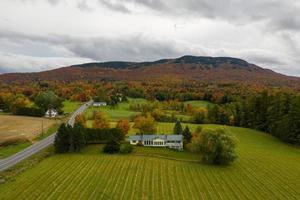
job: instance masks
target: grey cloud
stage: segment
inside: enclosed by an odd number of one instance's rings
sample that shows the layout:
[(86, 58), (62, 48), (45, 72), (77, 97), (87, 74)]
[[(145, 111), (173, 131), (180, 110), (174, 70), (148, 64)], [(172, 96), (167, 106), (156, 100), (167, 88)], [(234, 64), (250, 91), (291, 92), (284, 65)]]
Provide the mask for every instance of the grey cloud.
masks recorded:
[[(223, 20), (238, 24), (246, 24), (259, 21), (263, 21), (276, 30), (300, 30), (300, 22), (299, 18), (300, 8), (300, 4), (295, 0), (253, 0), (249, 1), (241, 0), (218, 0), (214, 1), (210, 0), (158, 0), (121, 0), (115, 1), (117, 5), (128, 8), (128, 5), (133, 4), (137, 6), (143, 6), (152, 10), (160, 12), (164, 15), (170, 15), (173, 17), (203, 17), (213, 19)], [(98, 0), (104, 5), (108, 4), (112, 0)]]
[[(217, 20), (222, 20), (241, 25), (257, 22), (265, 22), (266, 30), (275, 31), (281, 30), (300, 31), (300, 25), (299, 15), (300, 11), (300, 4), (298, 0), (253, 0), (249, 1), (241, 0), (214, 0), (216, 1), (208, 0), (96, 0), (99, 5), (114, 11), (127, 14), (131, 14), (135, 12), (134, 8), (139, 7), (143, 7), (159, 13), (165, 16), (184, 18), (193, 18), (202, 17)], [(91, 11), (95, 9), (93, 2), (95, 1), (87, 0), (76, 0), (78, 9), (85, 11)], [(67, 0), (45, 0), (52, 5), (56, 5)], [(24, 1), (37, 1), (35, 0), (21, 0)]]
[(47, 44), (51, 47), (56, 46), (64, 48), (71, 53), (69, 55), (103, 61), (106, 60), (122, 60), (141, 61), (146, 59), (149, 60), (159, 59), (163, 57), (174, 56), (178, 56), (189, 50), (173, 41), (162, 39), (149, 37), (143, 34), (119, 38), (109, 38), (101, 37), (87, 38), (73, 37), (65, 35), (58, 35), (54, 34), (45, 36), (34, 35), (1, 30), (0, 33), (0, 40), (7, 40), (13, 43), (19, 43), (28, 42), (32, 44), (33, 46), (37, 44)]
[(112, 10), (121, 12), (126, 13), (130, 13), (130, 10), (122, 3), (116, 1), (106, 0), (99, 0), (99, 3)]
[(272, 66), (284, 65), (288, 64), (283, 60), (280, 60), (283, 58), (279, 58), (275, 56), (277, 55), (271, 56), (265, 55), (259, 54), (261, 55), (247, 55), (248, 59), (249, 60), (250, 60), (254, 63), (259, 63), (264, 65), (265, 66)]
[(32, 72), (48, 70), (53, 69), (60, 67), (71, 65), (75, 63), (82, 63), (91, 62), (94, 60), (84, 58), (68, 57), (39, 57), (20, 55), (16, 54), (6, 53), (0, 52), (0, 73), (15, 72)]

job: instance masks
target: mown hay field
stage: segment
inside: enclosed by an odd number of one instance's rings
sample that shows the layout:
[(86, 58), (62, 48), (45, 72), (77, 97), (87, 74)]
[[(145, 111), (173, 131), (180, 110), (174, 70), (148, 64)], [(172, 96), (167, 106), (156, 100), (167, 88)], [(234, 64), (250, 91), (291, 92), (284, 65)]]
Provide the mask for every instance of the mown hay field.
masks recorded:
[(19, 116), (9, 115), (0, 115), (0, 144), (4, 142), (9, 141), (21, 139), (31, 140), (35, 138), (38, 134), (42, 133), (42, 130), (46, 131), (57, 122), (56, 120), (34, 117)]
[[(163, 158), (151, 157), (152, 154), (181, 159), (187, 158), (198, 160), (196, 155), (185, 156), (186, 152), (179, 153), (165, 149), (138, 149), (132, 155), (102, 155), (100, 146), (87, 146), (82, 153), (57, 155), (52, 156), (18, 176), (14, 181), (0, 185), (0, 199), (171, 199), (231, 199), (262, 199), (266, 200), (280, 199), (284, 200), (291, 199), (300, 199), (300, 153), (299, 148), (289, 146), (266, 134), (245, 128), (225, 127), (238, 137), (239, 143), (237, 150), (239, 157), (232, 165), (224, 167), (207, 165), (195, 162), (179, 161)], [(215, 125), (205, 125), (204, 128), (215, 128), (220, 127)], [(141, 154), (150, 154), (150, 156), (142, 156)]]

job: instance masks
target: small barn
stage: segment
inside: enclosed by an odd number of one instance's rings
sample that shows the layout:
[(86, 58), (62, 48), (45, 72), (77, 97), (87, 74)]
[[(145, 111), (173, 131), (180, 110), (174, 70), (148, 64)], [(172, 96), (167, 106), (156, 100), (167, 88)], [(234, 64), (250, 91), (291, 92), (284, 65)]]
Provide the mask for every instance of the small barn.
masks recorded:
[(58, 113), (57, 110), (53, 109), (50, 109), (46, 111), (45, 116), (46, 117), (50, 118), (54, 118), (57, 117)]

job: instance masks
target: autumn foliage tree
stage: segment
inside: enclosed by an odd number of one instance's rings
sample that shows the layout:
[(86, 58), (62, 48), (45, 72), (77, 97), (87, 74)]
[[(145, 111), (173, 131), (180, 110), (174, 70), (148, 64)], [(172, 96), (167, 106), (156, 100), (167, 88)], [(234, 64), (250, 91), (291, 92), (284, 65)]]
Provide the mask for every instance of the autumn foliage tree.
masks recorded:
[(157, 124), (155, 120), (151, 115), (147, 114), (146, 116), (138, 116), (134, 119), (134, 123), (133, 128), (135, 128), (139, 130), (139, 134), (155, 134), (157, 130)]
[(225, 165), (229, 164), (234, 161), (237, 157), (237, 155), (235, 151), (236, 143), (237, 145), (237, 140), (234, 135), (230, 134), (227, 130), (223, 129), (219, 129), (215, 130), (205, 130), (200, 134), (196, 137), (194, 137), (192, 141), (192, 145), (194, 149), (194, 151), (199, 152), (202, 154), (202, 160), (205, 162), (212, 164), (221, 165)]
[(192, 121), (195, 123), (200, 124), (205, 123), (207, 115), (207, 110), (204, 108), (196, 108), (198, 109), (194, 109), (192, 113)]
[(95, 112), (94, 120), (93, 124), (93, 128), (100, 129), (106, 128), (110, 128), (110, 123), (108, 118), (106, 114), (102, 112), (98, 111), (99, 112)]
[(87, 126), (86, 119), (84, 115), (85, 114), (80, 113), (82, 114), (78, 114), (75, 119), (75, 123), (81, 124), (85, 129)]
[(123, 134), (126, 135), (127, 135), (129, 130), (130, 130), (130, 124), (128, 120), (126, 119), (120, 119), (117, 123), (116, 128), (117, 128), (121, 129)]
[(20, 107), (21, 108), (29, 106), (31, 103), (29, 99), (23, 95), (19, 95), (12, 104), (11, 106), (11, 110), (15, 115)]

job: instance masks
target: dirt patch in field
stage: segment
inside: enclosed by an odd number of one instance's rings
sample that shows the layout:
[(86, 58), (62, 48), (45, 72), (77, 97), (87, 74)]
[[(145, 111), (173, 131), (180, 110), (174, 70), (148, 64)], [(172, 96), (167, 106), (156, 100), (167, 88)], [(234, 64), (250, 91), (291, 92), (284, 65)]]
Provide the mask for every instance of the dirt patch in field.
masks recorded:
[(25, 140), (31, 140), (35, 138), (38, 134), (42, 133), (42, 127), (44, 132), (46, 132), (50, 127), (56, 123), (58, 123), (58, 120), (42, 118), (34, 117), (17, 116), (9, 115), (0, 115), (0, 144), (9, 141), (24, 139)]

